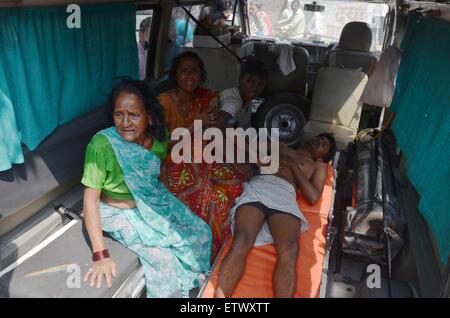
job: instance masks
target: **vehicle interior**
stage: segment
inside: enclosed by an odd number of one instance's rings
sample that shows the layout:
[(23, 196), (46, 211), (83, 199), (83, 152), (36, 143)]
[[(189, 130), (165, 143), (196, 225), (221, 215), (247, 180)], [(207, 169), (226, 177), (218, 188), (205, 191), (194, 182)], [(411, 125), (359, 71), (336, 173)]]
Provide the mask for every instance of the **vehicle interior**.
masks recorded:
[[(264, 34), (252, 21), (253, 1), (235, 0), (221, 34), (206, 30), (197, 21), (208, 0), (148, 0), (123, 2), (118, 0), (79, 0), (81, 28), (64, 28), (69, 21), (71, 0), (0, 0), (0, 32), (0, 42), (6, 49), (0, 54), (0, 297), (95, 297), (132, 298), (145, 297), (145, 276), (137, 256), (105, 234), (106, 244), (118, 267), (112, 288), (93, 288), (69, 277), (85, 274), (91, 262), (91, 246), (83, 220), (83, 187), (80, 183), (86, 146), (96, 132), (112, 125), (105, 110), (106, 97), (116, 78), (122, 76), (138, 78), (138, 52), (136, 46), (141, 20), (151, 17), (143, 80), (158, 94), (173, 88), (167, 76), (171, 61), (178, 53), (188, 50), (196, 52), (203, 60), (208, 73), (207, 88), (221, 90), (238, 85), (241, 62), (251, 55), (265, 62), (269, 72), (268, 82), (262, 96), (252, 102), (252, 126), (256, 128), (279, 128), (281, 141), (293, 147), (322, 132), (332, 132), (339, 149), (329, 166), (326, 184), (320, 200), (311, 207), (298, 195), (298, 203), (313, 228), (301, 235), (296, 298), (395, 298), (450, 297), (450, 169), (447, 163), (450, 158), (450, 94), (445, 86), (450, 63), (446, 49), (450, 49), (450, 5), (434, 2), (397, 0), (347, 1), (300, 1), (307, 26), (301, 36), (286, 36), (277, 25), (285, 12), (289, 12), (292, 0), (256, 1), (270, 15), (274, 28), (273, 34)], [(250, 254), (245, 273), (232, 297), (272, 297), (272, 271), (277, 258), (274, 245), (255, 248)], [(191, 291), (191, 297), (213, 298), (220, 264), (231, 246), (231, 236), (224, 245), (201, 288)], [(395, 86), (391, 104), (367, 104), (367, 86), (389, 85), (389, 78)], [(389, 47), (400, 62), (380, 75), (378, 64)], [(174, 34), (174, 18), (187, 20), (184, 34)], [(33, 30), (28, 23), (37, 20)]]

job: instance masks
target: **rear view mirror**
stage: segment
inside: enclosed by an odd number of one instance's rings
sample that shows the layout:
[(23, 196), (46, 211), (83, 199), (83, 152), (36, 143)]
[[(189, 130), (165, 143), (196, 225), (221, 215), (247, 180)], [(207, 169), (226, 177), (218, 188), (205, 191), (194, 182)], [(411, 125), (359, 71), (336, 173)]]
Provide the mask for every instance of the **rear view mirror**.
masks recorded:
[(304, 5), (304, 9), (305, 11), (318, 12), (323, 12), (325, 10), (325, 6), (320, 5), (315, 1), (314, 0), (312, 4), (306, 4)]

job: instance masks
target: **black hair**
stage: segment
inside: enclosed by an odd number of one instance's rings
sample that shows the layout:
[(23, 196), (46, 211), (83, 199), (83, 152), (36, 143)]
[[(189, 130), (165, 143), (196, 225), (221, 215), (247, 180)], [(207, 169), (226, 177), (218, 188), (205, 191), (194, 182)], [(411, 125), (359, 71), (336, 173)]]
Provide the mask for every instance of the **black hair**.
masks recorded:
[(250, 56), (245, 60), (241, 66), (241, 72), (240, 76), (243, 77), (246, 75), (254, 76), (259, 78), (263, 80), (267, 80), (268, 78), (269, 72), (267, 67), (265, 63), (262, 61), (254, 57)]
[(132, 80), (128, 78), (120, 78), (118, 83), (112, 90), (109, 95), (108, 108), (108, 113), (111, 119), (114, 120), (114, 112), (115, 102), (120, 93), (124, 92), (131, 93), (139, 97), (143, 103), (148, 114), (151, 116), (152, 124), (147, 127), (147, 133), (159, 141), (164, 141), (166, 137), (166, 128), (164, 110), (158, 101), (155, 95), (148, 85), (146, 85), (144, 81)]
[(183, 52), (178, 55), (173, 59), (171, 67), (169, 71), (169, 79), (170, 79), (172, 83), (176, 84), (176, 73), (180, 63), (182, 59), (187, 58), (192, 58), (198, 61), (200, 67), (201, 75), (201, 85), (202, 85), (206, 82), (207, 78), (207, 73), (203, 62), (201, 58), (194, 52), (190, 51), (186, 51), (184, 52)]
[(215, 10), (217, 12), (222, 12), (226, 10), (230, 10), (233, 8), (233, 4), (232, 4), (231, 0), (222, 0), (220, 1), (216, 1)]
[(148, 18), (143, 19), (140, 24), (139, 31), (140, 32), (145, 32), (145, 31), (150, 29), (151, 25), (152, 19), (151, 17), (146, 17)]
[(233, 4), (232, 4), (231, 0), (224, 0), (223, 3), (223, 10), (231, 10), (233, 8)]
[(337, 149), (336, 144), (335, 138), (334, 138), (332, 133), (329, 133), (325, 132), (320, 134), (316, 137), (323, 137), (327, 138), (330, 144), (330, 147), (327, 154), (323, 157), (324, 162), (328, 162), (332, 160), (334, 157)]
[(173, 9), (172, 18), (175, 19), (183, 19), (183, 20), (187, 18), (187, 14), (186, 13), (183, 9), (182, 7), (174, 7)]

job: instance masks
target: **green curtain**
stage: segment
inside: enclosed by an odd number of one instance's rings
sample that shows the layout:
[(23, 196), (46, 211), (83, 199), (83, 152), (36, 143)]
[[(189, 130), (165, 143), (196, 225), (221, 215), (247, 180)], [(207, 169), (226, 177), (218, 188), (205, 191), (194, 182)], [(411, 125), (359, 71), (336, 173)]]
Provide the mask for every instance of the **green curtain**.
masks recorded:
[(11, 164), (19, 164), (24, 162), (24, 159), (20, 142), (20, 135), (17, 129), (14, 113), (14, 110), (11, 102), (0, 89), (0, 171), (8, 170), (12, 167)]
[[(119, 4), (81, 5), (81, 28), (68, 29), (66, 22), (71, 13), (66, 13), (66, 6), (38, 8), (4, 9), (0, 10), (0, 92), (12, 103), (13, 111), (1, 105), (0, 112), (16, 119), (18, 132), (14, 138), (14, 131), (10, 131), (6, 142), (10, 143), (9, 148), (16, 148), (19, 139), (31, 150), (35, 149), (56, 127), (84, 114), (94, 108), (98, 107), (104, 103), (116, 77), (125, 75), (138, 80), (138, 56), (135, 33), (136, 21), (136, 6), (131, 3), (117, 3)], [(2, 161), (6, 160), (2, 150)], [(0, 132), (6, 129), (0, 126)]]
[(450, 78), (450, 23), (431, 18), (423, 18), (416, 14), (409, 14), (406, 32), (401, 46), (402, 56), (396, 83), (396, 91), (392, 103), (391, 110), (396, 113), (393, 128), (398, 143), (407, 160), (407, 168), (409, 178), (421, 197), (419, 209), (430, 226), (437, 240), (441, 260), (444, 265), (450, 254)]

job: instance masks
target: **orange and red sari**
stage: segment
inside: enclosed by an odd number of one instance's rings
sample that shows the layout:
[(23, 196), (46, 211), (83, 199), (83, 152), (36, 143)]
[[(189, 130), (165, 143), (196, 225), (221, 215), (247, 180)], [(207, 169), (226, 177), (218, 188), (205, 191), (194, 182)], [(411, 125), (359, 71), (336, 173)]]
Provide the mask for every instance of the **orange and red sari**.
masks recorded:
[[(213, 240), (211, 261), (213, 261), (230, 232), (229, 210), (234, 201), (242, 192), (242, 184), (245, 180), (244, 176), (235, 171), (228, 163), (185, 163), (175, 164), (168, 155), (166, 162), (166, 169), (170, 190), (195, 213), (205, 221), (211, 227)], [(182, 117), (178, 107), (168, 93), (164, 93), (158, 96), (158, 100), (165, 110), (167, 123), (170, 132), (179, 127), (188, 128), (193, 122), (194, 118), (197, 113), (207, 110), (218, 97), (218, 93), (201, 88), (196, 91), (196, 96), (192, 103), (190, 112), (186, 118)]]

